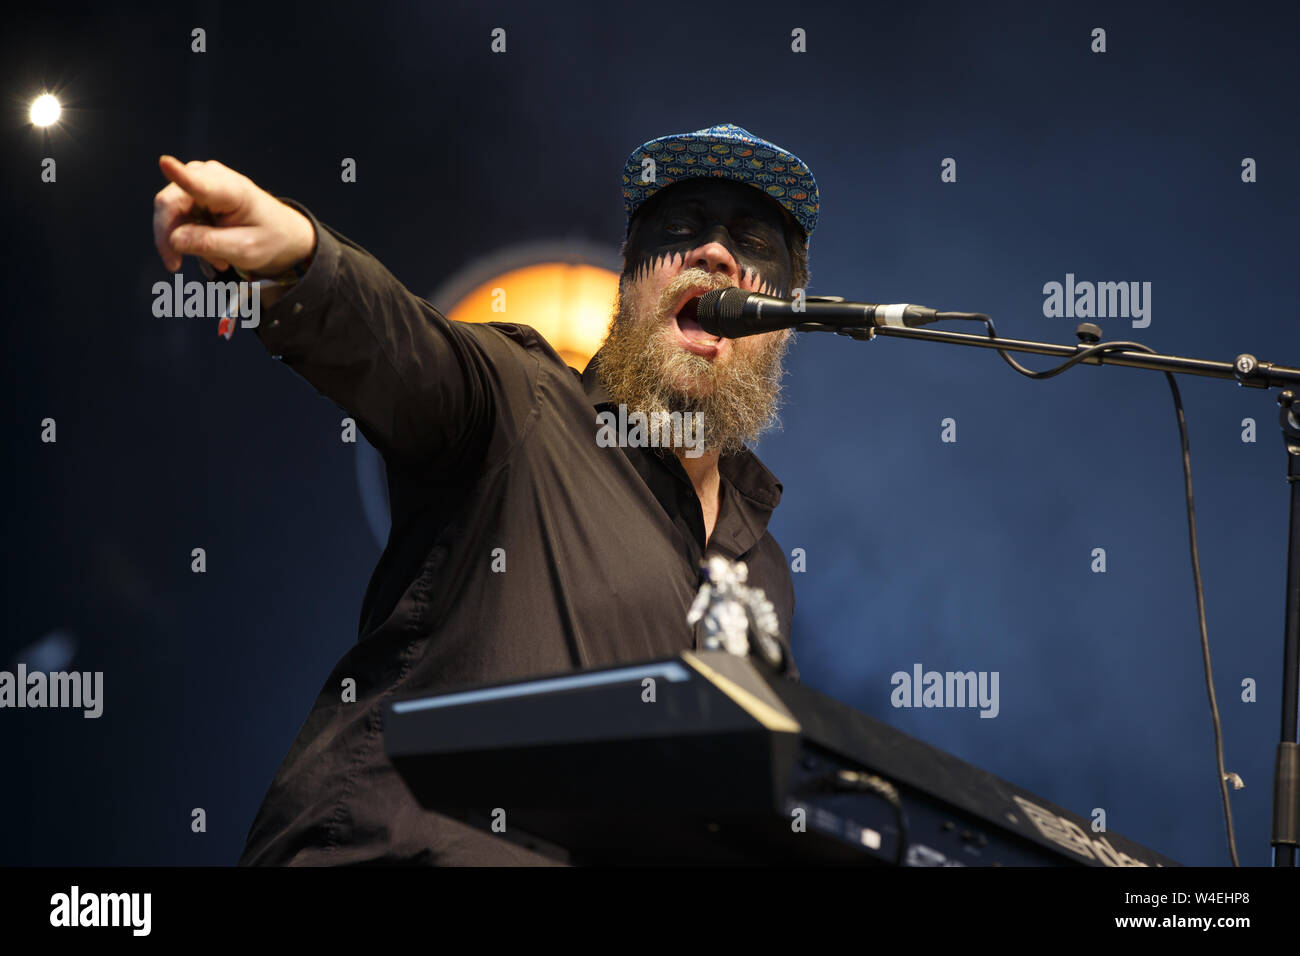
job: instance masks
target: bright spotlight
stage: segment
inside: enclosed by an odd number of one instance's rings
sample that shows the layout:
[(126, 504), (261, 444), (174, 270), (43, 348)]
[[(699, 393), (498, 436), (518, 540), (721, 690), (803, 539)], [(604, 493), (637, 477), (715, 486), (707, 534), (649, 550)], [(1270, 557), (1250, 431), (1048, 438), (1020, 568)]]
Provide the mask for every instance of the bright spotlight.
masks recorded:
[(46, 127), (56, 122), (61, 114), (61, 107), (56, 97), (47, 93), (41, 95), (34, 100), (30, 108), (30, 122), (39, 127)]

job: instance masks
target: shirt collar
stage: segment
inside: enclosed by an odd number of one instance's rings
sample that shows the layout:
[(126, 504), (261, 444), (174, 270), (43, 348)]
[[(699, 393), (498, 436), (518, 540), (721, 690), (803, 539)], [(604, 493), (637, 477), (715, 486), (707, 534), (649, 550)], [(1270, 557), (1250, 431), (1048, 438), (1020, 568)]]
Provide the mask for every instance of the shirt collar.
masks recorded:
[[(719, 470), (722, 477), (755, 508), (763, 513), (759, 534), (766, 523), (766, 518), (778, 506), (784, 487), (751, 450), (746, 447), (737, 453), (722, 456), (719, 460)], [(615, 406), (600, 380), (597, 370), (601, 352), (597, 351), (580, 376), (583, 389), (595, 408)], [(680, 464), (674, 460), (675, 471), (682, 471)]]

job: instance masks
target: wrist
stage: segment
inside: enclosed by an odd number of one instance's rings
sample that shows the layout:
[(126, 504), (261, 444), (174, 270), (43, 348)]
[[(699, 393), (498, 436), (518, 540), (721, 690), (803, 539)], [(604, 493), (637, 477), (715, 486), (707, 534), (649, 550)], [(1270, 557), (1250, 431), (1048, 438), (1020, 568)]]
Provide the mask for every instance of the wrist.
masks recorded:
[(294, 264), (309, 263), (314, 258), (317, 244), (317, 237), (314, 225), (304, 214), (282, 202), (285, 207), (291, 210), (296, 220), (298, 239), (297, 246), (300, 252)]
[(317, 240), (315, 229), (310, 219), (286, 203), (279, 201), (285, 212), (291, 213), (290, 226), (284, 231), (287, 239), (280, 253), (271, 262), (284, 264), (271, 264), (256, 270), (246, 270), (236, 267), (239, 278), (249, 281), (260, 279), (271, 279), (277, 281), (297, 281), (305, 274), (315, 255)]
[(233, 267), (240, 278), (246, 281), (269, 280), (282, 285), (291, 285), (301, 280), (310, 268), (313, 258), (310, 256), (279, 272), (269, 271), (262, 271), (248, 272), (238, 267)]
[(291, 254), (289, 265), (282, 267), (272, 266), (266, 269), (250, 272), (240, 269), (235, 269), (243, 280), (269, 279), (284, 285), (291, 285), (301, 280), (309, 269), (314, 257), (316, 248), (316, 235), (314, 226), (309, 219), (285, 204), (281, 204), (293, 213), (296, 227), (293, 231), (296, 235), (290, 244)]

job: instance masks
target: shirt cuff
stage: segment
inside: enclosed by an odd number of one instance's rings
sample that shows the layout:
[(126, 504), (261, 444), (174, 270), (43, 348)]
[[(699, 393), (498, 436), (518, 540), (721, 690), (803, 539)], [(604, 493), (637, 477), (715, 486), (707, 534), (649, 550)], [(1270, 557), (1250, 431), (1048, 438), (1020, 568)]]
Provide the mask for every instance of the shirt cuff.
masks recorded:
[(311, 222), (317, 240), (311, 263), (302, 278), (273, 304), (265, 307), (256, 333), (268, 350), (274, 355), (282, 355), (293, 351), (294, 342), (312, 325), (305, 320), (321, 309), (328, 300), (328, 293), (338, 273), (341, 254), (340, 244), (326, 227), (322, 225), (308, 209), (296, 201), (282, 198), (283, 202), (303, 215)]

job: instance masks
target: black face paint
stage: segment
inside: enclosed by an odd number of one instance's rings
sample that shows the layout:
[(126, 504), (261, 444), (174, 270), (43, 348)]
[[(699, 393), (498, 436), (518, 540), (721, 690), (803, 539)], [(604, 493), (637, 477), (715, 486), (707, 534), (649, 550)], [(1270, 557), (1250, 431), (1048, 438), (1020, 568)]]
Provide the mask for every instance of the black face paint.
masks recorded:
[(650, 199), (638, 212), (625, 251), (624, 275), (633, 280), (649, 274), (666, 260), (674, 269), (699, 265), (684, 258), (712, 242), (718, 242), (733, 256), (740, 270), (738, 285), (754, 279), (762, 292), (784, 297), (789, 295), (793, 268), (781, 208), (753, 187), (725, 179), (692, 179), (669, 187)]

